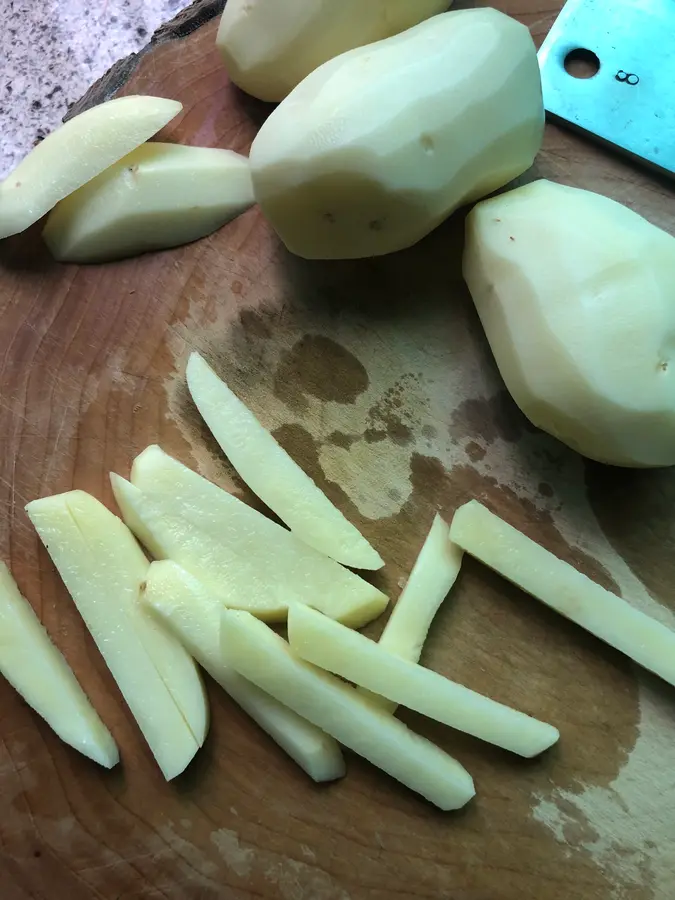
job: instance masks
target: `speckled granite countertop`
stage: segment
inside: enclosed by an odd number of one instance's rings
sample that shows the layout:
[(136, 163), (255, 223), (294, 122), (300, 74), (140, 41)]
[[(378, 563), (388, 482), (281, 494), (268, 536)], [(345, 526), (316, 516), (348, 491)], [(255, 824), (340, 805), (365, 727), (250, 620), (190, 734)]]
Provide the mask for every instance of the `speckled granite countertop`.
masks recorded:
[(100, 0), (96, 4), (84, 0), (2, 0), (3, 24), (0, 34), (0, 178), (5, 176), (36, 141), (58, 126), (69, 104), (80, 98), (87, 88), (116, 61), (143, 46), (157, 27), (189, 4), (190, 0)]

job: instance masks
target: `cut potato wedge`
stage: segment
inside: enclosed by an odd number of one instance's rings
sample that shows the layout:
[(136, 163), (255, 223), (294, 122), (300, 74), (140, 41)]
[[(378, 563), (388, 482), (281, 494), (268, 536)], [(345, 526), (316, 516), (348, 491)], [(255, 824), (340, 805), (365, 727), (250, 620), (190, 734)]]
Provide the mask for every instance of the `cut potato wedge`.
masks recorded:
[(338, 779), (345, 774), (344, 760), (337, 742), (332, 738), (247, 680), (227, 664), (220, 647), (220, 619), (223, 606), (217, 596), (175, 563), (168, 561), (151, 563), (141, 601), (163, 621), (216, 682), (259, 724), (314, 781), (323, 782)]
[(182, 104), (173, 100), (148, 96), (127, 96), (105, 102), (71, 119), (39, 143), (0, 185), (0, 239), (22, 231), (37, 221), (65, 197), (72, 193), (154, 135), (182, 110)]
[(675, 686), (675, 632), (633, 607), (629, 603), (600, 586), (504, 521), (475, 500), (457, 509), (451, 527), (451, 539), (473, 556), (523, 590), (623, 653), (648, 670)]
[(115, 742), (88, 699), (63, 656), (52, 642), (29, 603), (22, 596), (6, 565), (0, 562), (0, 671), (23, 698), (47, 723), (64, 742), (106, 768), (112, 768), (119, 760), (119, 753)]
[(42, 235), (54, 258), (65, 262), (92, 263), (108, 261), (185, 244), (210, 234), (249, 208), (254, 202), (249, 165), (246, 158), (229, 150), (156, 143), (142, 145), (60, 202), (50, 213)]
[(279, 102), (305, 77), (324, 62), (348, 50), (398, 33), (449, 7), (449, 0), (312, 0), (228, 0), (222, 15), (217, 37), (217, 43), (231, 80), (241, 88), (260, 100)]
[[(433, 619), (457, 579), (461, 567), (463, 551), (449, 540), (449, 527), (440, 516), (436, 515), (430, 530), (405, 586), (394, 608), (379, 640), (379, 645), (390, 653), (410, 662), (418, 662)], [(397, 704), (362, 689), (358, 689), (383, 709), (393, 713)]]
[(114, 494), (124, 520), (157, 560), (172, 560), (189, 572), (217, 597), (222, 605), (248, 611), (265, 621), (281, 622), (287, 619), (288, 601), (279, 590), (272, 596), (258, 594), (249, 589), (237, 559), (226, 564), (221, 543), (179, 515), (173, 515), (129, 482), (112, 472), (111, 481)]
[(417, 664), (400, 659), (363, 635), (345, 628), (312, 609), (298, 606), (289, 610), (288, 633), (291, 650), (299, 657), (388, 699), (417, 711), (435, 720), (525, 757), (534, 757), (550, 747), (559, 740), (559, 731), (552, 726), (490, 699)]
[(224, 656), (243, 676), (334, 737), (340, 742), (443, 810), (452, 810), (464, 806), (475, 794), (472, 778), (458, 762), (427, 740), (411, 731), (398, 719), (371, 706), (359, 696), (355, 690), (338, 679), (296, 658), (285, 641), (264, 624), (247, 613), (224, 610), (221, 622), (221, 642)]
[(143, 522), (137, 537), (145, 542), (150, 534), (149, 550), (158, 558), (172, 559), (217, 592), (227, 606), (246, 609), (269, 621), (285, 621), (289, 604), (295, 602), (308, 603), (351, 627), (360, 627), (378, 616), (388, 604), (386, 596), (361, 578), (306, 545), (285, 529), (153, 446), (138, 456), (132, 468), (132, 486), (117, 476), (113, 478), (113, 489), (126, 519), (130, 507), (129, 526), (137, 529), (139, 519)]
[(208, 722), (206, 702), (202, 684), (194, 663), (185, 650), (138, 602), (141, 587), (150, 566), (126, 526), (93, 497), (79, 490), (30, 502), (26, 509), (68, 589), (166, 778), (171, 779), (184, 770), (204, 740)]
[(266, 431), (246, 406), (215, 373), (202, 357), (196, 352), (190, 356), (186, 371), (188, 387), (198, 409), (221, 448), (243, 480), (260, 499), (287, 524), (296, 537), (320, 552), (345, 565), (361, 569), (379, 569), (384, 565), (383, 560), (360, 533), (330, 501), (314, 482), (280, 446), (270, 433)]

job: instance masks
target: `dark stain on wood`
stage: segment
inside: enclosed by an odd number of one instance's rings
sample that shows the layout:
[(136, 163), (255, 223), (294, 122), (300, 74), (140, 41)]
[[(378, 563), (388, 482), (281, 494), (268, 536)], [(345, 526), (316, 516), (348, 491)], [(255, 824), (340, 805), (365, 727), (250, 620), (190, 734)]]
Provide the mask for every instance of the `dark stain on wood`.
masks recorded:
[(489, 398), (468, 398), (461, 402), (453, 414), (451, 432), (473, 437), (491, 444), (498, 438), (510, 443), (515, 443), (526, 433), (532, 433), (538, 431), (518, 408), (506, 390), (501, 390)]
[(369, 379), (365, 367), (355, 355), (332, 339), (319, 334), (306, 334), (283, 356), (277, 367), (275, 379), (275, 395), (292, 407), (302, 406), (304, 397), (308, 395), (325, 402), (334, 402), (342, 404), (352, 404), (369, 387)]

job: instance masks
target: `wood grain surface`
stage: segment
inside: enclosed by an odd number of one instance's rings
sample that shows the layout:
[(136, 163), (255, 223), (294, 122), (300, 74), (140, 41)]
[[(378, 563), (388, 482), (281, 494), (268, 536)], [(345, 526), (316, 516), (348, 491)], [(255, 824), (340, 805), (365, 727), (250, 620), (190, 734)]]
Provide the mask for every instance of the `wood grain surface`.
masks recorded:
[[(524, 761), (404, 712), (404, 720), (458, 757), (475, 776), (478, 798), (458, 814), (441, 814), (357, 757), (349, 756), (347, 779), (318, 788), (211, 682), (212, 722), (208, 742), (183, 777), (165, 784), (91, 639), (23, 512), (27, 500), (77, 486), (112, 504), (107, 472), (127, 474), (134, 455), (153, 441), (253, 503), (204, 429), (185, 391), (183, 369), (190, 349), (200, 349), (386, 558), (387, 567), (376, 579), (395, 599), (437, 509), (448, 518), (465, 499), (479, 498), (550, 549), (668, 623), (675, 622), (675, 476), (672, 471), (632, 472), (593, 466), (530, 427), (504, 391), (460, 275), (463, 218), (458, 215), (414, 249), (388, 258), (351, 263), (311, 264), (289, 256), (254, 209), (213, 236), (182, 249), (107, 266), (62, 266), (50, 260), (37, 228), (0, 244), (0, 498), (0, 552), (119, 742), (124, 763), (108, 774), (61, 743), (5, 682), (0, 683), (0, 896), (2, 900), (120, 898), (279, 898), (289, 900), (672, 900), (675, 887), (675, 692), (635, 670), (628, 661), (472, 562), (468, 562), (431, 633), (423, 662), (443, 673), (559, 726), (561, 744), (536, 761)], [(169, 140), (245, 151), (268, 109), (230, 86), (214, 46), (219, 3), (206, 1), (187, 12), (141, 55), (131, 58), (84, 99), (89, 104), (113, 93), (151, 93), (180, 99), (186, 110), (162, 135)], [(549, 126), (544, 149), (532, 174), (606, 192), (672, 231), (675, 194), (666, 184), (565, 131)], [(539, 43), (559, 10), (538, 0), (502, 0), (500, 8), (527, 23)]]

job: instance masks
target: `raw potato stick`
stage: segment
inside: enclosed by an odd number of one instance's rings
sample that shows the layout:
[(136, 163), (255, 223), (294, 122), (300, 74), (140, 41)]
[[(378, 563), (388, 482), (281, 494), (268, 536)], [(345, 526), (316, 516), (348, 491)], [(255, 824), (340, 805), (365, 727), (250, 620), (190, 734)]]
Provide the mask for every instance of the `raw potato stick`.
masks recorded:
[[(443, 601), (455, 583), (461, 567), (463, 551), (449, 540), (449, 528), (440, 516), (436, 515), (428, 535), (414, 565), (408, 580), (395, 606), (379, 640), (380, 646), (399, 658), (412, 662), (418, 662), (433, 619)], [(392, 713), (396, 711), (396, 704), (359, 687), (360, 692), (372, 702)]]
[(461, 764), (424, 738), (409, 730), (400, 720), (371, 706), (359, 696), (355, 690), (338, 679), (296, 658), (285, 641), (263, 623), (246, 613), (224, 610), (221, 622), (221, 645), (225, 658), (245, 677), (334, 737), (340, 742), (443, 810), (459, 809), (475, 795), (473, 780)]
[(155, 134), (182, 110), (182, 104), (177, 101), (149, 96), (125, 96), (102, 103), (69, 120), (40, 142), (0, 184), (0, 239), (23, 231), (43, 216), (59, 202)]
[(344, 759), (336, 741), (243, 677), (227, 663), (220, 649), (220, 617), (223, 605), (211, 592), (171, 560), (151, 563), (141, 601), (158, 615), (209, 674), (279, 745), (314, 781), (325, 782), (341, 778), (345, 773)]
[(451, 527), (451, 538), (467, 552), (526, 592), (582, 627), (601, 640), (624, 653), (637, 663), (675, 686), (675, 633), (649, 616), (632, 607), (629, 603), (605, 589), (492, 513), (475, 500), (457, 509)]
[(248, 611), (265, 621), (282, 622), (287, 619), (288, 600), (281, 591), (268, 595), (247, 579), (236, 559), (224, 553), (222, 543), (180, 516), (170, 514), (152, 498), (115, 473), (110, 475), (114, 495), (126, 524), (157, 560), (170, 560), (178, 564), (215, 594), (224, 606)]
[[(160, 626), (138, 604), (140, 588), (149, 567), (133, 538), (121, 521), (91, 496), (81, 491), (72, 492), (36, 500), (26, 506), (27, 513), (46, 547), (167, 780), (181, 774), (196, 753), (200, 745), (157, 665), (160, 644), (154, 647), (154, 659), (151, 653), (152, 635), (160, 631)], [(195, 670), (195, 687), (185, 696), (191, 698), (194, 708), (192, 715), (206, 721), (206, 712), (198, 707), (198, 702), (205, 703), (201, 682)], [(195, 666), (183, 649), (178, 645), (190, 665)], [(148, 626), (139, 628), (140, 615)], [(170, 666), (166, 666), (164, 675), (170, 675)], [(165, 641), (175, 640), (166, 633)]]
[(442, 723), (525, 757), (532, 757), (551, 747), (559, 738), (559, 731), (552, 726), (490, 699), (419, 665), (397, 658), (379, 645), (357, 632), (347, 629), (308, 607), (295, 607), (289, 610), (288, 627), (289, 643), (294, 654), (322, 668)]
[[(74, 491), (64, 496), (69, 511), (85, 538), (90, 537), (92, 562), (100, 577), (109, 565), (112, 577), (120, 579), (120, 598), (123, 594), (126, 602), (132, 594), (135, 601), (128, 606), (131, 623), (135, 629), (160, 677), (168, 689), (199, 746), (204, 743), (209, 725), (208, 705), (199, 672), (195, 663), (178, 640), (135, 602), (148, 572), (149, 562), (130, 531), (119, 518), (92, 496), (82, 491)], [(43, 503), (48, 507), (50, 497), (42, 501), (35, 501), (32, 510)]]
[(384, 561), (359, 532), (331, 502), (315, 483), (294, 461), (198, 353), (194, 352), (189, 359), (186, 372), (189, 391), (201, 415), (225, 454), (246, 484), (290, 529), (298, 538), (318, 551), (345, 565), (360, 569), (380, 569)]
[(135, 459), (132, 469), (132, 485), (115, 475), (112, 479), (115, 494), (125, 519), (156, 558), (170, 558), (215, 590), (229, 607), (245, 609), (270, 621), (285, 621), (289, 602), (308, 602), (352, 627), (360, 627), (378, 616), (387, 605), (387, 597), (366, 581), (305, 544), (286, 529), (153, 446), (148, 448)]
[(47, 723), (64, 742), (106, 768), (112, 768), (119, 760), (119, 751), (110, 733), (97, 714), (66, 661), (49, 637), (30, 604), (24, 599), (5, 564), (0, 562), (0, 671), (23, 698)]

